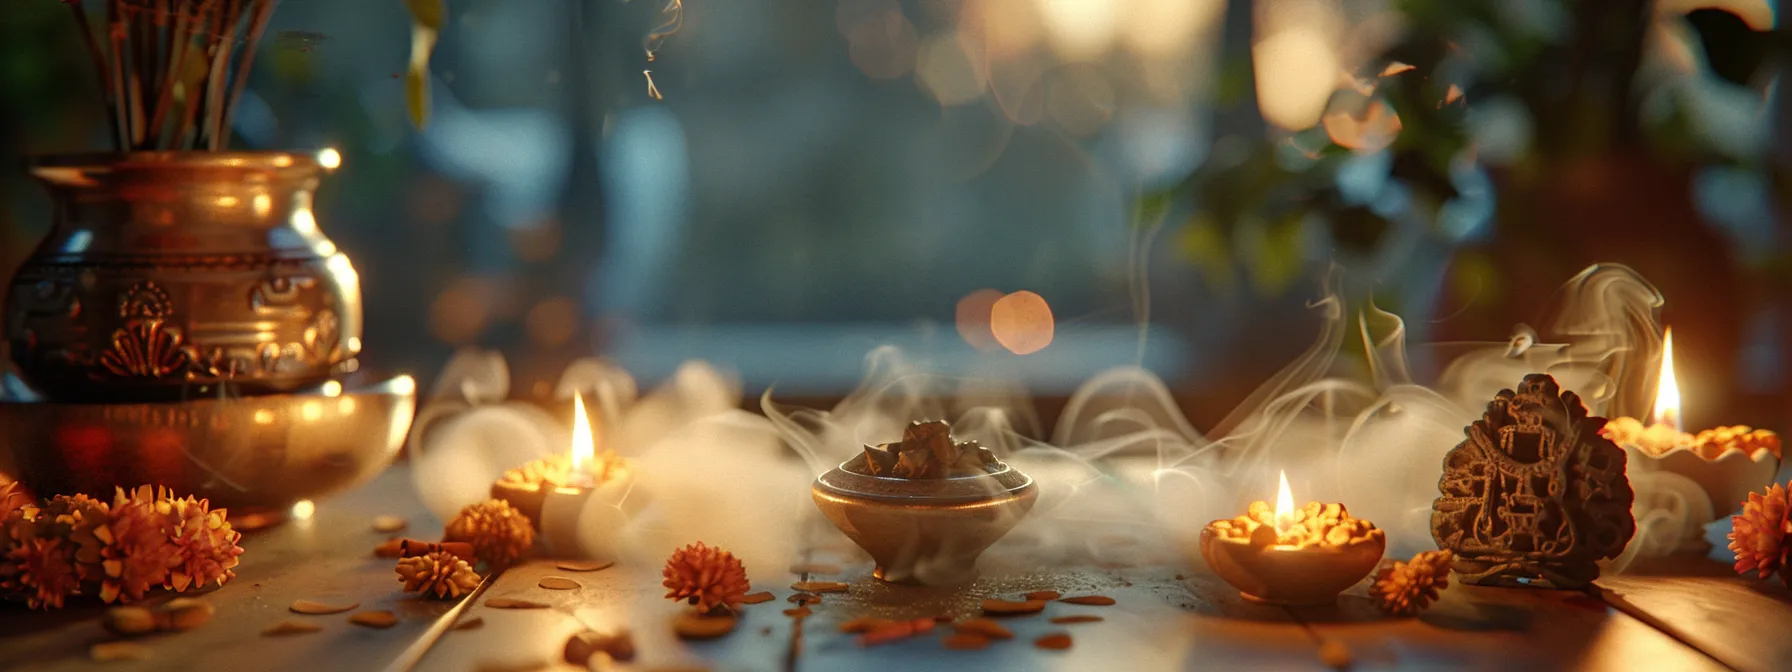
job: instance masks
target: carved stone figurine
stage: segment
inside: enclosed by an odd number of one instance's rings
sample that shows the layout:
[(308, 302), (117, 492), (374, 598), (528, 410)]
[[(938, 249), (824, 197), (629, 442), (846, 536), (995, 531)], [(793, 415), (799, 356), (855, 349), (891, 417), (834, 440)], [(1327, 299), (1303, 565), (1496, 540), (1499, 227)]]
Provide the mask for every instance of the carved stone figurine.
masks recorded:
[(1591, 416), (1576, 393), (1562, 391), (1551, 375), (1532, 374), (1525, 377), (1517, 390), (1502, 390), (1487, 406), (1484, 416), (1466, 429), (1467, 439), (1447, 453), (1439, 486), (1442, 495), (1433, 504), (1432, 533), (1440, 548), (1455, 552), (1454, 568), (1465, 582), (1486, 585), (1515, 585), (1579, 588), (1599, 577), (1598, 561), (1619, 555), (1636, 530), (1630, 510), (1634, 496), (1626, 475), (1626, 452), (1598, 432), (1606, 420)]

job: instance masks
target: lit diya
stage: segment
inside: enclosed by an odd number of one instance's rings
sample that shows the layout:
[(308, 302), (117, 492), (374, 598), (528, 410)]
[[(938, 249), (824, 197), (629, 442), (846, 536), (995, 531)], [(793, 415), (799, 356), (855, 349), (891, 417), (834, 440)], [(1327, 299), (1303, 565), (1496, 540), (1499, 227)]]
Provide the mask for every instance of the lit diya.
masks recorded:
[(1285, 472), (1281, 475), (1275, 509), (1261, 501), (1251, 503), (1245, 516), (1212, 522), (1204, 528), (1200, 540), (1202, 555), (1221, 578), (1239, 590), (1245, 600), (1267, 604), (1310, 605), (1333, 603), (1339, 594), (1367, 576), (1377, 566), (1385, 549), (1385, 533), (1368, 521), (1351, 517), (1343, 505), (1312, 502), (1295, 509)]
[(980, 554), (1009, 531), (1035, 503), (1038, 489), (1031, 478), (997, 459), (991, 451), (973, 442), (953, 442), (947, 422), (937, 421), (911, 423), (899, 443), (866, 446), (863, 453), (818, 477), (812, 487), (812, 498), (827, 519), (872, 556), (877, 565), (873, 576), (886, 581), (943, 585), (961, 583), (975, 577), (975, 563)]
[(1681, 397), (1674, 368), (1671, 329), (1665, 335), (1661, 370), (1652, 421), (1648, 426), (1635, 418), (1619, 417), (1608, 422), (1602, 433), (1627, 450), (1632, 480), (1645, 473), (1664, 472), (1684, 477), (1697, 485), (1708, 496), (1711, 509), (1707, 512), (1700, 507), (1700, 520), (1689, 521), (1687, 543), (1697, 542), (1701, 532), (1698, 526), (1739, 508), (1749, 493), (1772, 482), (1782, 459), (1780, 438), (1773, 432), (1742, 426), (1722, 426), (1692, 434), (1680, 430)]
[(540, 458), (505, 472), (491, 487), (491, 497), (504, 500), (534, 522), (540, 539), (551, 553), (562, 556), (576, 555), (581, 547), (577, 524), (590, 498), (601, 492), (626, 492), (631, 476), (627, 460), (609, 449), (598, 451), (582, 397), (574, 394), (573, 436), (569, 453)]

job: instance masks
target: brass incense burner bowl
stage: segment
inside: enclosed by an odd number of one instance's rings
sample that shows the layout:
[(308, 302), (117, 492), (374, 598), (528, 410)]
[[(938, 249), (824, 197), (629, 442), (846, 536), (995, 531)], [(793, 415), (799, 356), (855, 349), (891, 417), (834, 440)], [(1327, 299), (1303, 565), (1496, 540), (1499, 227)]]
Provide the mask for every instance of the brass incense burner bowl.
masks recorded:
[[(917, 438), (934, 431), (933, 438), (944, 436), (944, 423), (916, 423), (905, 435), (904, 443), (888, 450), (873, 448), (818, 477), (811, 488), (812, 498), (826, 518), (875, 559), (875, 577), (889, 582), (949, 585), (965, 582), (975, 577), (975, 564), (981, 553), (1012, 529), (1037, 501), (1037, 487), (1031, 478), (969, 443), (976, 452), (966, 459), (978, 467), (945, 470), (940, 462), (926, 475), (890, 468), (896, 464), (891, 455), (908, 455)], [(961, 450), (968, 444), (955, 444)]]
[(0, 471), (19, 479), (39, 495), (85, 493), (109, 499), (114, 487), (156, 484), (209, 499), (215, 507), (229, 507), (233, 517), (277, 517), (296, 502), (344, 490), (371, 478), (387, 466), (402, 445), (414, 413), (415, 382), (406, 375), (380, 381), (328, 383), (293, 393), (202, 399), (163, 403), (76, 404), (40, 400), (14, 380), (0, 389)]
[(56, 401), (93, 402), (175, 401), (208, 394), (221, 383), (245, 393), (290, 392), (322, 383), (361, 349), (362, 305), (358, 277), (350, 262), (321, 231), (313, 209), (313, 196), (325, 169), (313, 155), (281, 152), (139, 152), (123, 154), (65, 155), (34, 158), (29, 172), (47, 187), (55, 210), (49, 233), (10, 280), (3, 331), (19, 374), (38, 392)]

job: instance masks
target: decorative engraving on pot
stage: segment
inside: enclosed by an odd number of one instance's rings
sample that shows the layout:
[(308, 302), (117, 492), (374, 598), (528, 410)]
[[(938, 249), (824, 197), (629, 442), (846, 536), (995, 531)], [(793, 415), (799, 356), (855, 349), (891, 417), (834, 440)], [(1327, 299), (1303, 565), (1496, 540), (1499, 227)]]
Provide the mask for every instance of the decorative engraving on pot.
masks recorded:
[(160, 320), (169, 317), (173, 312), (172, 302), (167, 292), (152, 281), (144, 281), (134, 285), (119, 298), (119, 316), (128, 320), (135, 319), (153, 319)]
[(186, 369), (187, 357), (181, 346), (182, 338), (178, 332), (165, 326), (160, 319), (133, 321), (127, 326), (115, 331), (112, 337), (112, 347), (100, 355), (99, 364), (112, 374), (123, 377), (152, 378), (165, 378)]
[(311, 323), (303, 333), (304, 342), (316, 361), (330, 361), (336, 359), (339, 354), (340, 335), (339, 331), (340, 323), (336, 314), (333, 310), (326, 308), (315, 313)]
[(256, 314), (267, 316), (290, 316), (304, 313), (306, 308), (301, 301), (301, 292), (317, 285), (316, 278), (305, 276), (291, 276), (277, 275), (266, 278), (250, 292), (250, 305)]

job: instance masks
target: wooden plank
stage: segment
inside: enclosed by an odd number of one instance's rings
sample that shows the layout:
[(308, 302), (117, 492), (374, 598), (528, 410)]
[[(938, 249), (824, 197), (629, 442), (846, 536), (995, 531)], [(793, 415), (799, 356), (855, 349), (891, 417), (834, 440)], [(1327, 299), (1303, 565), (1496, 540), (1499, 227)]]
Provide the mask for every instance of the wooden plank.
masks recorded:
[(1453, 585), (1442, 593), (1438, 602), (1417, 617), (1397, 618), (1380, 613), (1368, 599), (1366, 582), (1348, 591), (1336, 607), (1290, 609), (1322, 639), (1340, 642), (1350, 653), (1353, 670), (1404, 668), (1468, 670), (1555, 669), (1628, 670), (1637, 669), (1724, 670), (1717, 661), (1586, 594), (1577, 592)]
[(1762, 581), (1739, 576), (1724, 565), (1695, 556), (1661, 559), (1635, 567), (1624, 574), (1599, 579), (1605, 601), (1700, 649), (1733, 668), (1750, 672), (1763, 672), (1792, 669), (1792, 638), (1780, 635), (1792, 621), (1792, 593), (1777, 579)]
[[(371, 530), (372, 517), (383, 514), (402, 516), (411, 523), (406, 535), (424, 538), (439, 537), (441, 527), (415, 499), (408, 472), (403, 466), (393, 468), (362, 488), (319, 503), (311, 521), (296, 521), (247, 535), (237, 577), (227, 585), (203, 595), (217, 608), (213, 621), (200, 629), (139, 639), (153, 651), (153, 660), (132, 666), (132, 670), (245, 669), (284, 671), (375, 669), (394, 661), (454, 603), (420, 599), (402, 594), (390, 559), (374, 558), (372, 548), (388, 536)], [(86, 605), (48, 613), (7, 605), (0, 608), (0, 661), (19, 670), (82, 670), (102, 668), (87, 655), (90, 645), (113, 639), (98, 623), (104, 607)], [(360, 602), (360, 610), (393, 610), (401, 621), (389, 630), (375, 630), (347, 623), (348, 614), (307, 617), (287, 611), (296, 599)], [(313, 621), (325, 628), (319, 633), (267, 638), (258, 634), (266, 627), (288, 619)]]

